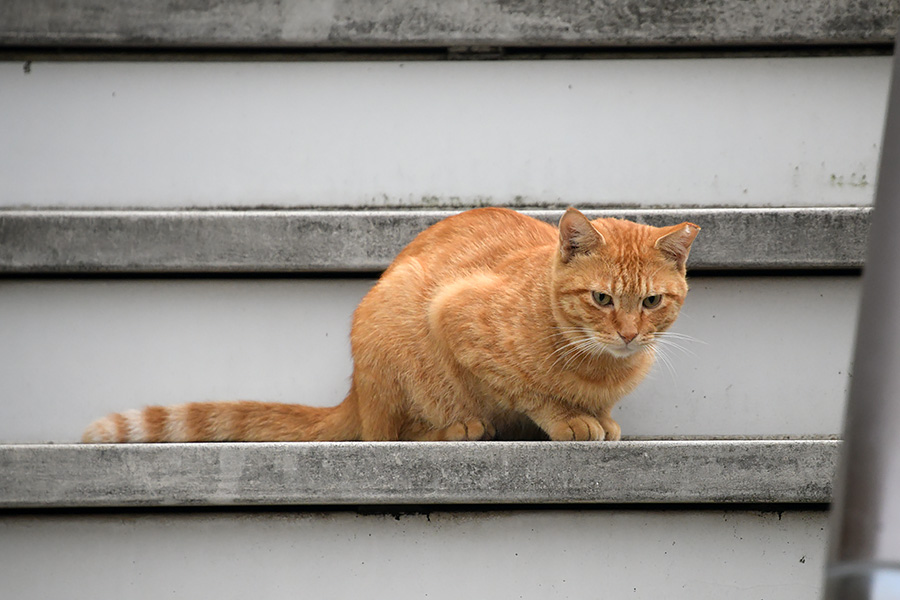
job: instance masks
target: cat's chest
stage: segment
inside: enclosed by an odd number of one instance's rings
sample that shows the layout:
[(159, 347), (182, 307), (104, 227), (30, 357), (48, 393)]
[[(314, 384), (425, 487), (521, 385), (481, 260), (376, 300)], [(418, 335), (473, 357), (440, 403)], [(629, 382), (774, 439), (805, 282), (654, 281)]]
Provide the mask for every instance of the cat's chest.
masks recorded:
[(519, 410), (521, 404), (540, 402), (562, 403), (594, 412), (605, 410), (634, 388), (639, 379), (622, 372), (611, 373), (605, 369), (586, 370), (582, 368), (579, 372), (570, 371), (527, 369), (510, 370), (500, 377), (498, 372), (474, 374), (470, 382), (476, 394), (498, 410)]

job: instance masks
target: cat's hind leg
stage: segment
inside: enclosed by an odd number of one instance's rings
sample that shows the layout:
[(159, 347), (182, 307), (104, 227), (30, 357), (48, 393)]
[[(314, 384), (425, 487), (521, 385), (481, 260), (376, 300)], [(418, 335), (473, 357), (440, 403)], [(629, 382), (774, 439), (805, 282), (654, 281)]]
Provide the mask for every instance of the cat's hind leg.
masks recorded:
[(462, 422), (458, 422), (444, 428), (435, 428), (421, 421), (417, 421), (405, 427), (401, 433), (401, 439), (411, 441), (481, 441), (493, 439), (496, 434), (494, 427), (488, 422), (478, 419), (474, 419)]
[(405, 393), (397, 381), (385, 374), (356, 365), (352, 378), (352, 389), (358, 405), (362, 441), (395, 441), (401, 439), (400, 434), (403, 423), (408, 418), (405, 412), (406, 408)]

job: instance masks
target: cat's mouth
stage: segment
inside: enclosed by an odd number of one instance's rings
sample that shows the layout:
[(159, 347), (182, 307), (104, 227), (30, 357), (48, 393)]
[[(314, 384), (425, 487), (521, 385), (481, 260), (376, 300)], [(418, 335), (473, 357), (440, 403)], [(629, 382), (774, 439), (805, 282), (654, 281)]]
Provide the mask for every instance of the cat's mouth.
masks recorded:
[(631, 343), (629, 344), (624, 344), (616, 346), (609, 345), (604, 348), (605, 352), (617, 358), (627, 358), (643, 350), (644, 346), (640, 344)]
[(642, 351), (646, 350), (650, 342), (634, 339), (626, 343), (622, 340), (611, 340), (581, 326), (579, 330), (580, 335), (573, 338), (564, 346), (567, 350), (562, 356), (584, 353), (599, 356), (605, 355), (620, 359), (629, 358)]
[(617, 342), (603, 344), (602, 351), (607, 354), (620, 359), (628, 358), (645, 351), (652, 350), (655, 340), (642, 335), (641, 338), (636, 338), (627, 343), (622, 340)]

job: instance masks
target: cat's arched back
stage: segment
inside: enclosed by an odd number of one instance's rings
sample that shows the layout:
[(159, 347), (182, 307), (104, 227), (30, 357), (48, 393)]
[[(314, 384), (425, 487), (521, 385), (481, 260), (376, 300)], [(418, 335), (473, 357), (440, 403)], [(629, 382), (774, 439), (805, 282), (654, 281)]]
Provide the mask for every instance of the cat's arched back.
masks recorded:
[(684, 265), (699, 227), (690, 223), (658, 228), (617, 219), (599, 219), (592, 222), (575, 209), (568, 209), (557, 228), (507, 209), (487, 208), (468, 211), (444, 220), (422, 232), (396, 258), (354, 313), (351, 337), (354, 367), (350, 391), (342, 404), (327, 408), (256, 402), (209, 402), (153, 407), (112, 415), (91, 424), (84, 435), (85, 442), (407, 440), (474, 440), (517, 437), (535, 428), (553, 440), (617, 440), (621, 429), (610, 415), (611, 408), (643, 379), (654, 361), (656, 343), (676, 318), (688, 292)]

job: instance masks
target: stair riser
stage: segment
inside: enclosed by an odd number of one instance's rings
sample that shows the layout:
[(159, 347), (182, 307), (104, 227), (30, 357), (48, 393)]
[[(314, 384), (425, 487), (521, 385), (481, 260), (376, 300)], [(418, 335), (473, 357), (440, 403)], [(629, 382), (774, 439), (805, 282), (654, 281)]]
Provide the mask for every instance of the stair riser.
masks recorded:
[[(222, 280), (6, 280), (0, 282), (0, 398), (0, 442), (75, 441), (89, 421), (107, 413), (145, 405), (215, 399), (252, 399), (325, 405), (339, 402), (346, 392), (351, 369), (348, 337), (352, 310), (374, 281), (370, 279)], [(691, 294), (675, 329), (701, 341), (684, 343), (687, 352), (669, 351), (675, 374), (658, 365), (639, 389), (620, 403), (614, 414), (627, 436), (835, 434), (840, 431), (858, 298), (858, 277), (821, 275), (797, 277), (693, 277)]]
[(891, 58), (872, 56), (855, 58), (462, 62), (32, 62), (0, 62), (0, 129), (5, 135), (0, 150), (0, 206), (188, 207), (198, 206), (438, 206), (491, 204), (526, 205), (609, 203), (623, 205), (865, 205), (872, 201)]
[(0, 578), (5, 582), (5, 593), (20, 600), (54, 598), (158, 598), (176, 592), (186, 597), (263, 597), (272, 599), (306, 597), (343, 598), (379, 596), (389, 585), (391, 598), (521, 597), (536, 598), (593, 597), (690, 600), (811, 600), (819, 598), (824, 562), (826, 515), (823, 511), (736, 512), (711, 509), (702, 511), (614, 510), (431, 513), (427, 515), (362, 515), (349, 512), (298, 513), (86, 515), (0, 518)]

